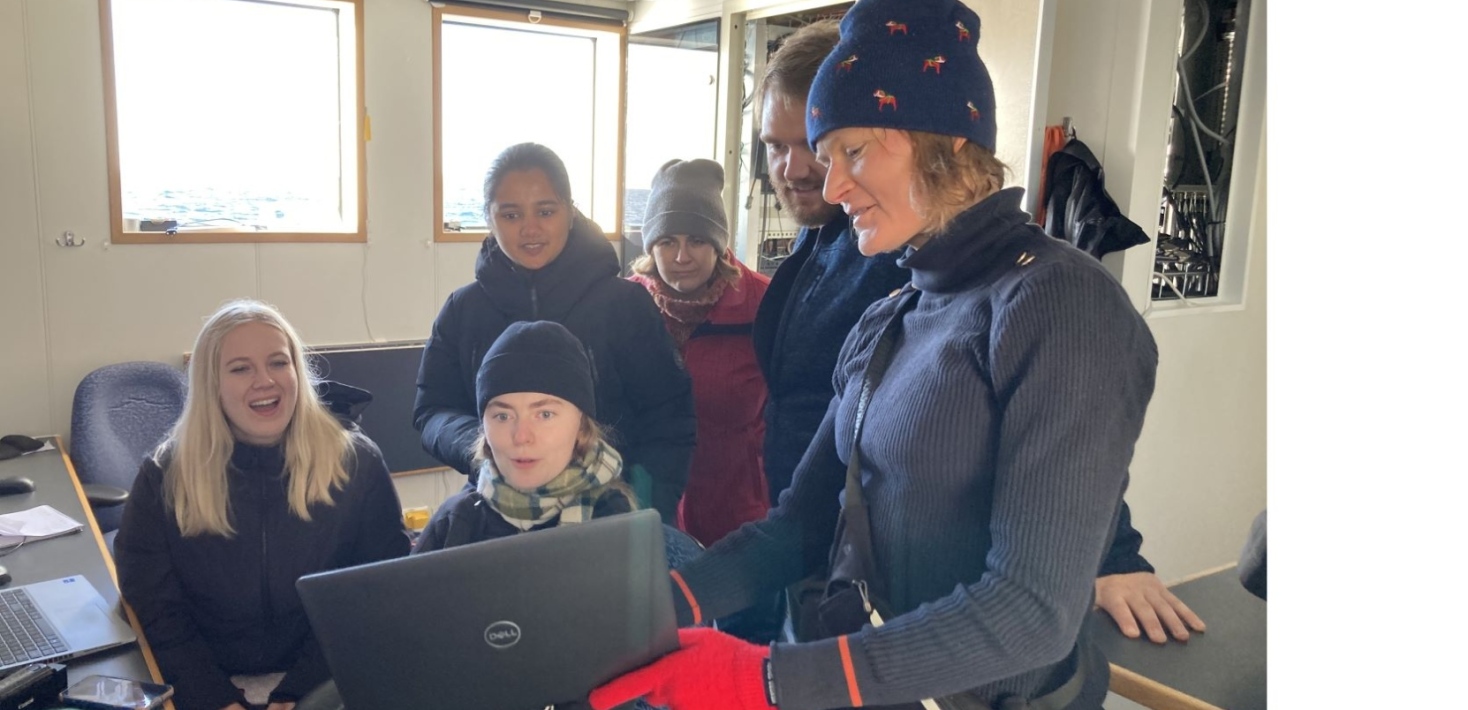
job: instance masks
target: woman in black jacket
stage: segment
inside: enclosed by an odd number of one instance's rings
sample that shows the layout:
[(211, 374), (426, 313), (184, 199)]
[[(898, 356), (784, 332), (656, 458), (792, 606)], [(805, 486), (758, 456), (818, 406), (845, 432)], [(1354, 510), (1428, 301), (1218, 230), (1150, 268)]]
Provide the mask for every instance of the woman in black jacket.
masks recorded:
[(600, 229), (572, 206), (568, 176), (562, 160), (546, 147), (525, 142), (506, 149), (495, 160), (484, 181), (485, 211), (492, 230), (479, 251), (474, 281), (451, 293), (435, 322), (420, 368), (413, 420), (426, 450), (440, 461), (468, 476), (471, 487), (478, 478), (471, 458), (480, 433), (480, 413), (475, 411), (475, 373), (486, 351), (512, 322), (546, 320), (562, 324), (583, 343), (594, 370), (598, 423), (607, 428), (626, 460), (627, 476), (642, 497), (660, 512), (665, 522), (673, 523), (691, 462), (695, 433), (691, 379), (678, 361), (674, 345), (650, 296), (641, 286), (620, 279), (617, 256)]
[(243, 710), (251, 705), (231, 677), (282, 675), (269, 696), (269, 710), (287, 710), (330, 675), (298, 597), (294, 582), (305, 574), (402, 556), (410, 549), (396, 493), (377, 446), (354, 428), (346, 428), (324, 408), (311, 384), (299, 337), (275, 309), (258, 302), (240, 301), (225, 305), (209, 319), (197, 340), (189, 367), (190, 392), (182, 417), (156, 453), (142, 465), (126, 507), (115, 545), (121, 591), (139, 618), (165, 680), (175, 686), (174, 704), (180, 710)]
[(636, 510), (633, 494), (621, 478), (623, 457), (605, 440), (595, 420), (596, 404), (591, 368), (583, 347), (565, 327), (551, 321), (513, 323), (494, 343), (476, 372), (476, 402), (482, 414), (482, 429), (473, 458), (478, 475), (473, 489), (462, 490), (440, 505), (416, 543), (414, 554), (577, 523)]

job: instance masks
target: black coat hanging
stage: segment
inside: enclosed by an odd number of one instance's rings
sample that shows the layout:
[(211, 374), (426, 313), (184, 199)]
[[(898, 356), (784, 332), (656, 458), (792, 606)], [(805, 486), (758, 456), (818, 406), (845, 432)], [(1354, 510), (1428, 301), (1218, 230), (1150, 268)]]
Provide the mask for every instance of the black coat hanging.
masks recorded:
[(1065, 240), (1099, 259), (1107, 253), (1121, 250), (1150, 241), (1144, 230), (1125, 216), (1104, 188), (1104, 170), (1090, 149), (1078, 139), (1072, 139), (1051, 156), (1046, 167), (1046, 182), (1044, 192), (1045, 215), (1043, 229), (1050, 236)]

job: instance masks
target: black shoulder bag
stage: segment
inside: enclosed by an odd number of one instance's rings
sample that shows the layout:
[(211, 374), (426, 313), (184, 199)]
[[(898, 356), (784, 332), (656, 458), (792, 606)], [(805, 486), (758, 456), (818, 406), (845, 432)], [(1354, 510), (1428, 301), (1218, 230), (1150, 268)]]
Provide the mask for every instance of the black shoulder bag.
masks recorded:
[[(909, 284), (903, 288), (898, 305), (881, 332), (865, 370), (853, 423), (854, 430), (845, 483), (845, 501), (839, 516), (829, 560), (830, 571), (823, 596), (817, 607), (819, 630), (825, 638), (859, 632), (867, 623), (877, 628), (892, 616), (883, 579), (877, 572), (872, 549), (869, 516), (862, 492), (859, 444), (870, 400), (890, 364), (903, 317), (918, 301), (918, 292)], [(1094, 673), (1098, 664), (1103, 673), (1107, 664), (1096, 649), (1082, 638), (1067, 660), (1075, 668), (1070, 678), (1045, 695), (1032, 699), (1010, 696), (997, 699), (992, 704), (968, 692), (920, 701), (924, 710), (1069, 710), (1083, 688), (1087, 665)]]

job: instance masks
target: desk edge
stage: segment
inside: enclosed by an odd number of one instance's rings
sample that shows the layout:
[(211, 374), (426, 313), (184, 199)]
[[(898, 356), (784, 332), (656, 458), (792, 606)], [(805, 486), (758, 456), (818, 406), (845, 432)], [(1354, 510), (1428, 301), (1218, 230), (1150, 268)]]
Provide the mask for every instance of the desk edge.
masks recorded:
[[(82, 504), (82, 508), (98, 548), (101, 553), (114, 585), (119, 588), (119, 596), (127, 619), (135, 634), (146, 665), (154, 683), (164, 683), (162, 676), (148, 642), (135, 612), (122, 596), (114, 560), (107, 547), (98, 523), (88, 501), (81, 482), (62, 440), (59, 435), (52, 437), (65, 465), (77, 495)], [(171, 699), (167, 704), (167, 710), (174, 710)]]
[(1111, 676), (1110, 691), (1154, 710), (1222, 710), (1216, 706), (1143, 676), (1113, 663), (1110, 667)]

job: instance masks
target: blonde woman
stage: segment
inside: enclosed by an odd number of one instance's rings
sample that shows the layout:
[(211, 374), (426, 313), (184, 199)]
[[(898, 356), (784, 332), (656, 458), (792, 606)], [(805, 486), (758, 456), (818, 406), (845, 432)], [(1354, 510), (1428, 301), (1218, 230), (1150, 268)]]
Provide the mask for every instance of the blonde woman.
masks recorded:
[(122, 594), (137, 613), (165, 680), (175, 686), (177, 710), (242, 710), (252, 707), (231, 677), (284, 674), (269, 696), (268, 710), (290, 710), (298, 699), (329, 678), (329, 670), (314, 640), (295, 589), (295, 580), (306, 574), (405, 555), (409, 547), (396, 494), (378, 448), (358, 430), (337, 420), (317, 398), (299, 336), (275, 308), (249, 300), (225, 304), (208, 319), (195, 344), (189, 367), (190, 389), (184, 412), (167, 439), (144, 464), (136, 480), (115, 543)]
[(512, 323), (488, 350), (476, 373), (476, 399), (483, 427), (471, 453), (478, 474), (473, 488), (458, 492), (438, 508), (415, 546), (415, 554), (624, 513), (636, 509), (635, 496), (622, 478), (623, 457), (606, 441), (595, 420), (596, 400), (591, 365), (579, 340), (567, 329), (556, 322), (538, 321)]

